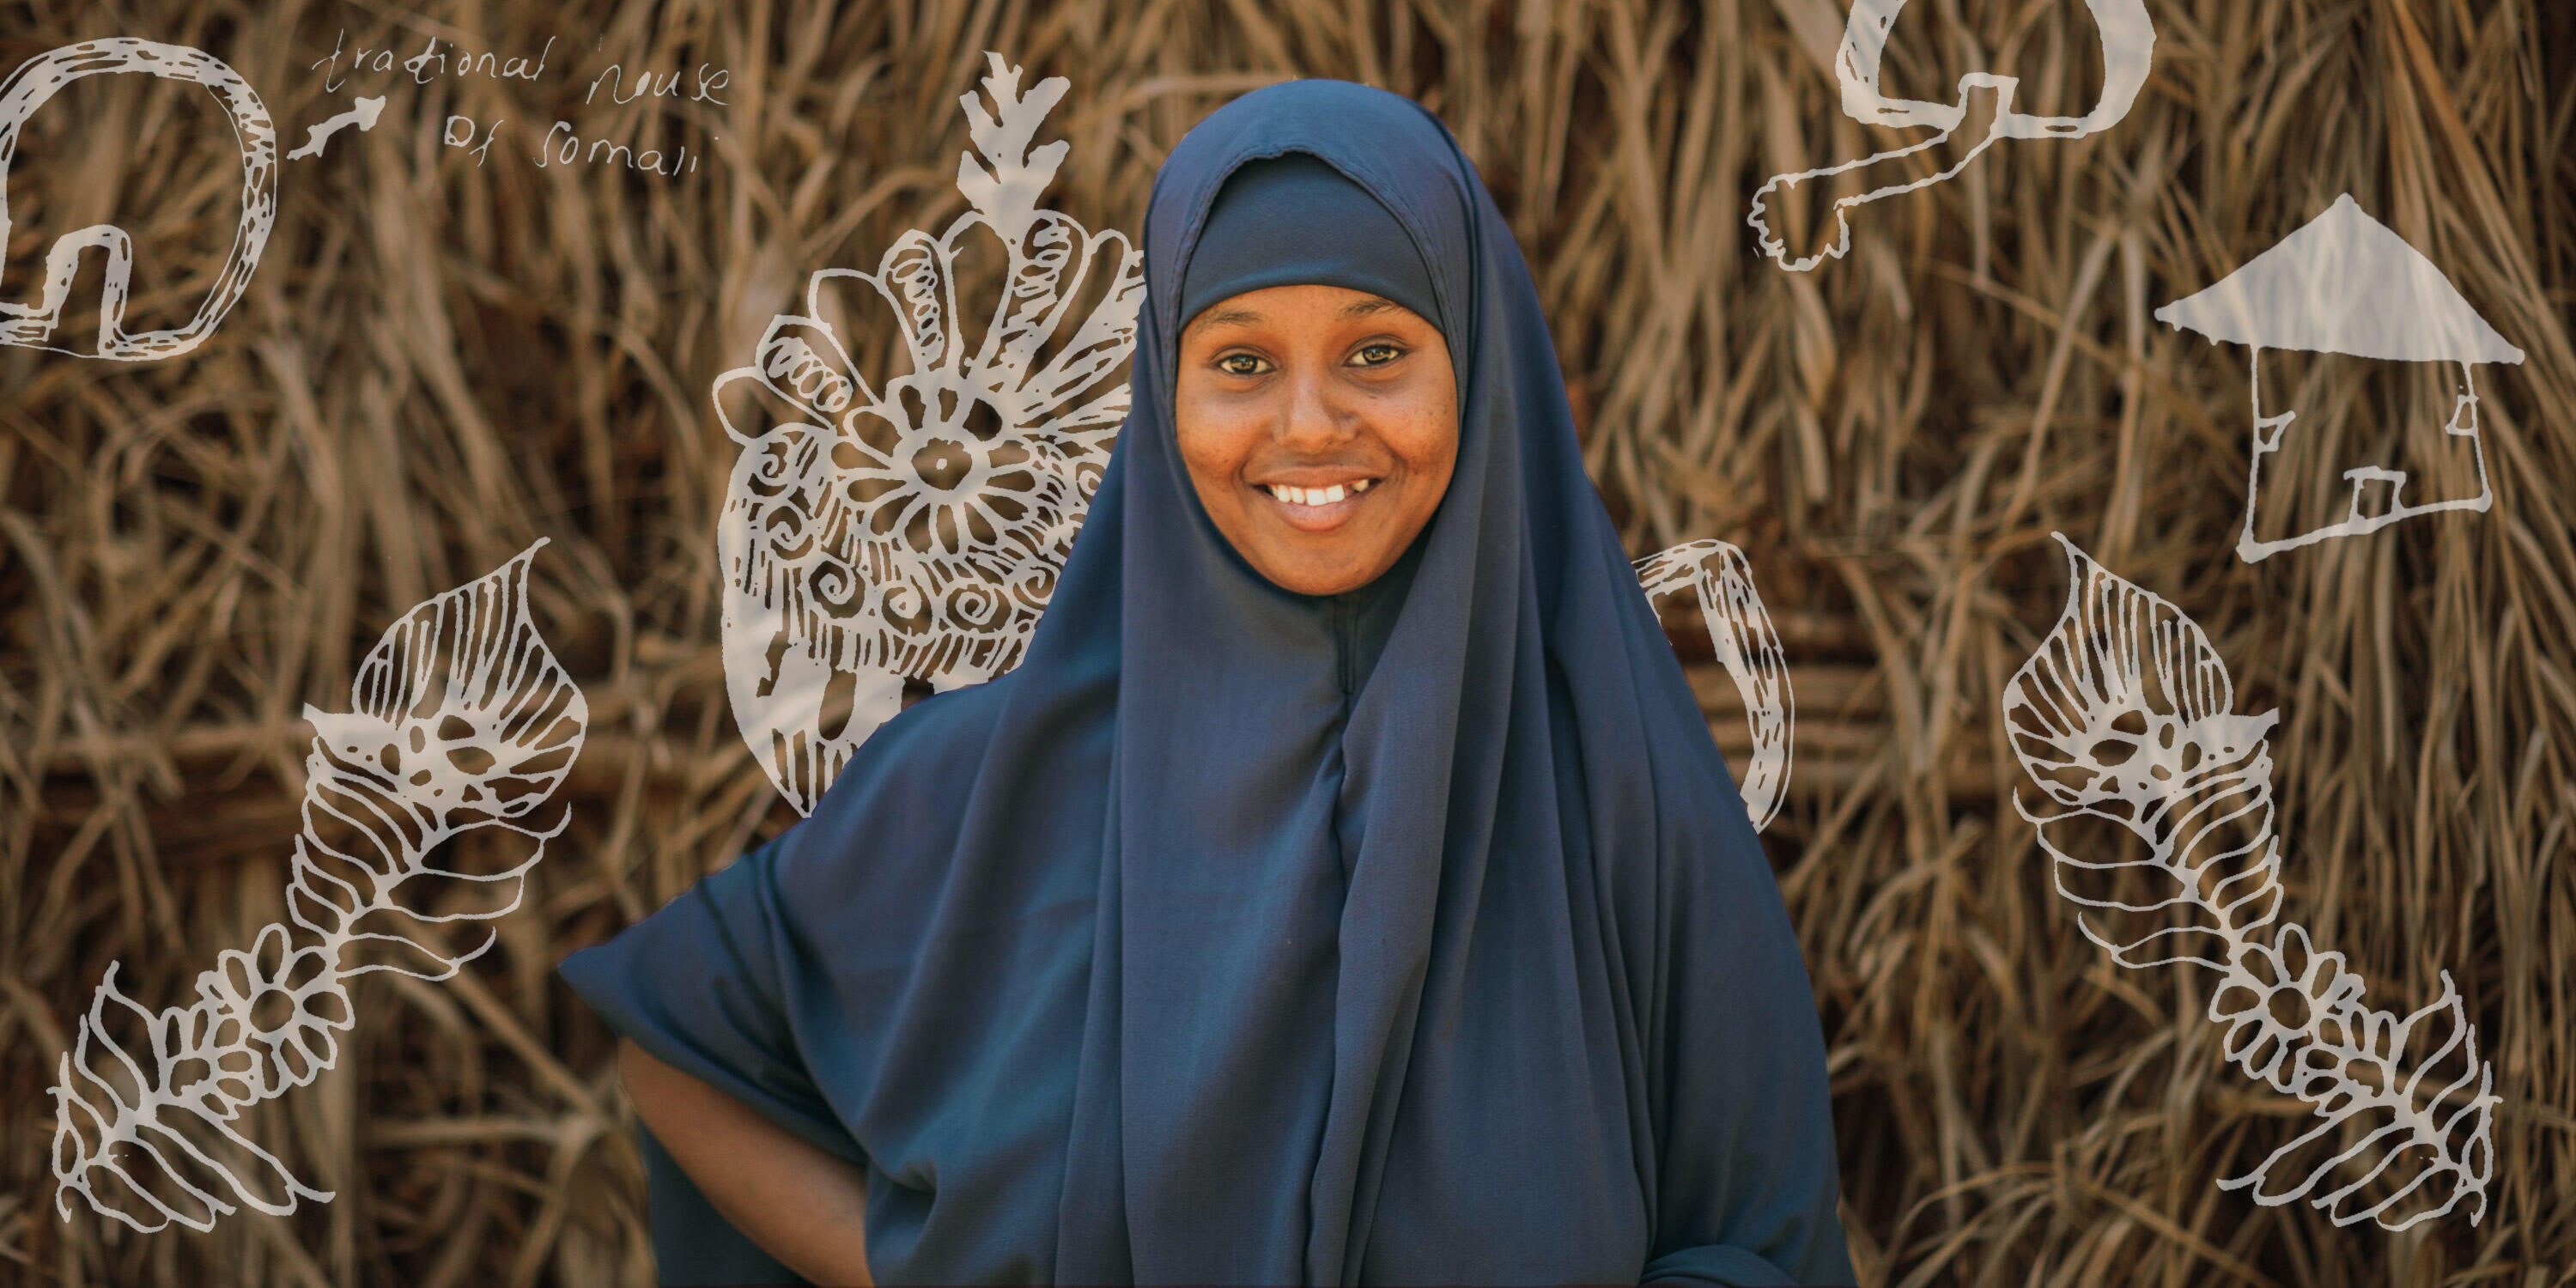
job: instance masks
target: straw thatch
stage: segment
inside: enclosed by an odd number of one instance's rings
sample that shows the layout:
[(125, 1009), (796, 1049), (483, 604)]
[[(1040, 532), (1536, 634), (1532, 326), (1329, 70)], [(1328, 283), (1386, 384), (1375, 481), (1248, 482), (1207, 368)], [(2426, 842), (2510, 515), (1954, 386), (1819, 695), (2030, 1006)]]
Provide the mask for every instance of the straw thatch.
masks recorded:
[[(424, 3), (425, 16), (371, 3), (28, 0), (0, 7), (0, 69), (79, 38), (128, 33), (200, 46), (238, 66), (293, 144), (357, 93), (388, 96), (382, 121), (284, 169), (280, 218), (248, 297), (197, 353), (138, 366), (0, 348), (0, 1280), (88, 1285), (649, 1283), (641, 1171), (603, 1028), (549, 977), (563, 953), (607, 936), (791, 818), (732, 730), (717, 656), (713, 527), (730, 456), (705, 395), (817, 266), (869, 264), (896, 233), (953, 217), (963, 94), (989, 49), (1074, 84), (1053, 123), (1073, 147), (1057, 200), (1091, 226), (1136, 227), (1156, 162), (1194, 119), (1232, 93), (1293, 73), (1372, 80), (1430, 103), (1479, 160), (1537, 269), (1600, 484), (1638, 552), (1712, 536), (1745, 548), (1792, 656), (1800, 721), (1789, 807), (1769, 831), (1832, 1047), (1849, 1231), (1871, 1285), (2568, 1284), (2576, 1243), (2576, 552), (2565, 498), (2576, 477), (2574, 18), (2557, 0), (2156, 0), (2155, 74), (2124, 124), (2090, 140), (2008, 140), (1946, 184), (1859, 210), (1849, 257), (1791, 276), (1756, 256), (1743, 210), (1761, 179), (1902, 143), (1841, 116), (1830, 71), (1839, 0), (1313, 3)], [(336, 1072), (253, 1113), (257, 1133), (334, 1202), (146, 1236), (52, 1206), (46, 1086), (104, 968), (152, 1006), (277, 916), (301, 787), (302, 704), (345, 710), (353, 662), (411, 604), (496, 566), (541, 535), (530, 598), (592, 711), (571, 817), (491, 951), (446, 985), (368, 979)], [(2009, 796), (2022, 780), (1999, 735), (2001, 686), (2065, 602), (2052, 528), (2196, 618), (2225, 657), (2246, 710), (2274, 707), (2286, 881), (2297, 919), (2369, 977), (2378, 1004), (2429, 1000), (2446, 968), (2466, 996), (2502, 1094), (2489, 1208), (2394, 1235), (2223, 1192), (2306, 1115), (2222, 1064), (2201, 983), (2176, 971), (2124, 972), (2080, 936)], [(2247, 455), (2242, 358), (2149, 322), (2150, 311), (2220, 278), (2346, 193), (2425, 253), (2530, 361), (2481, 373), (2493, 512), (2435, 515), (2246, 566), (2233, 557)], [(9, 179), (8, 299), (59, 233), (115, 218), (137, 237), (137, 318), (184, 317), (229, 246), (239, 179), (205, 96), (122, 76), (75, 84), (29, 127)], [(1917, 0), (1890, 37), (1890, 91), (1933, 99), (1970, 67), (2018, 72), (2023, 110), (2083, 112), (2100, 70), (2076, 0)], [(2449, 399), (2418, 375), (2322, 362), (2284, 370), (2317, 454), (2271, 467), (2287, 501), (2334, 502), (2346, 455), (2429, 434)], [(346, 46), (552, 55), (537, 81), (359, 72), (332, 94), (315, 68), (344, 27)], [(689, 150), (702, 164), (674, 178), (530, 159), (555, 120), (584, 139)], [(684, 75), (676, 97), (582, 101), (609, 63)], [(486, 155), (440, 144), (450, 114), (505, 126)], [(1702, 671), (1720, 736), (1742, 744), (1723, 674)], [(729, 74), (714, 103), (690, 100), (700, 63)]]

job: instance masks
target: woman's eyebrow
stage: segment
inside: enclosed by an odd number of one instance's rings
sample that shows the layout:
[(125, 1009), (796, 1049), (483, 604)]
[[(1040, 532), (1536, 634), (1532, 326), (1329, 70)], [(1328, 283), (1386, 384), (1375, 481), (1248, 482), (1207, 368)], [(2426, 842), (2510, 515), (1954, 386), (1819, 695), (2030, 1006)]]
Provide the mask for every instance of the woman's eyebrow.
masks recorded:
[(1246, 308), (1236, 307), (1204, 311), (1185, 325), (1183, 336), (1207, 326), (1249, 324), (1259, 323), (1264, 318), (1259, 312)]
[(1402, 306), (1382, 297), (1369, 296), (1345, 306), (1339, 311), (1338, 316), (1346, 319), (1366, 316), (1385, 311), (1401, 309)]

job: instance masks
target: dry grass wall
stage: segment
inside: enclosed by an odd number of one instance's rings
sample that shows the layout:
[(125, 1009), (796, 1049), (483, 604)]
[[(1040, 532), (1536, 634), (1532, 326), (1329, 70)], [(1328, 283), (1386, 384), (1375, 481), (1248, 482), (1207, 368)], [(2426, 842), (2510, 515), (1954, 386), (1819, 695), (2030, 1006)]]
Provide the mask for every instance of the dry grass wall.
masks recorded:
[[(899, 231), (951, 218), (965, 93), (989, 49), (1073, 84), (1050, 126), (1074, 146), (1054, 199), (1091, 225), (1136, 229), (1155, 165), (1190, 124), (1233, 93), (1291, 74), (1359, 78), (1420, 97), (1456, 129), (1511, 217), (1543, 288), (1597, 479), (1639, 552), (1702, 536), (1743, 546), (1792, 653), (1800, 719), (1790, 806), (1768, 833), (1826, 1018), (1853, 1250), (1870, 1285), (2554, 1285), (2576, 1274), (2576, 369), (2568, 318), (2576, 293), (2576, 20), (2559, 0), (2155, 0), (2155, 74), (2124, 124), (2101, 137), (2001, 144), (1951, 183), (1860, 210), (1849, 257), (1797, 276), (1760, 259), (1742, 218), (1760, 180), (1894, 144), (1839, 113), (1830, 66), (1842, 0), (1020, 3), (370, 3), (0, 3), (0, 69), (75, 39), (124, 33), (201, 46), (255, 84), (292, 145), (356, 94), (385, 94), (384, 120), (284, 169), (279, 222), (247, 297), (203, 349), (151, 365), (0, 351), (0, 1280), (59, 1285), (649, 1284), (641, 1170), (604, 1030), (549, 972), (792, 819), (734, 733), (718, 662), (713, 530), (732, 453), (705, 396), (819, 266), (868, 265)], [(336, 1072), (253, 1113), (254, 1131), (334, 1202), (147, 1236), (53, 1207), (46, 1086), (104, 968), (150, 1006), (182, 1001), (195, 972), (278, 916), (302, 783), (302, 704), (345, 710), (353, 664), (395, 615), (543, 537), (531, 594), (545, 636), (586, 687), (593, 716), (570, 821), (490, 952), (449, 984), (367, 981)], [(2245, 711), (2271, 708), (2294, 915), (2368, 977), (2380, 1005), (2429, 1001), (2445, 968), (2466, 995), (2501, 1094), (2489, 1208), (2394, 1235), (2217, 1190), (2298, 1130), (2306, 1111), (2222, 1063), (2202, 983), (2177, 971), (2123, 972), (2081, 936), (2010, 796), (2023, 777), (2001, 740), (2000, 688), (2065, 602), (2053, 529), (2198, 619), (2227, 660)], [(2529, 361), (2480, 371), (2493, 511), (2427, 517), (2246, 565), (2233, 556), (2247, 469), (2246, 353), (2150, 321), (2348, 193), (2432, 257)], [(239, 173), (204, 94), (107, 76), (76, 84), (29, 126), (12, 172), (3, 298), (17, 299), (54, 235), (116, 218), (137, 237), (137, 320), (186, 315), (230, 243)], [(1933, 99), (1971, 66), (2017, 72), (2023, 106), (2081, 113), (2101, 75), (2086, 9), (2072, 0), (1915, 0), (1890, 40), (1890, 88)], [(2282, 369), (2326, 447), (2395, 442), (2437, 413), (2430, 385), (2319, 364)], [(359, 71), (325, 91), (334, 44), (411, 56), (427, 43), (550, 59), (536, 81)], [(531, 159), (555, 120), (583, 139), (690, 150), (699, 167), (672, 177)], [(582, 101), (609, 63), (684, 75), (676, 96)], [(2290, 469), (2283, 495), (2317, 500), (2339, 485), (2332, 451)], [(488, 154), (441, 144), (451, 114), (501, 131)], [(1741, 747), (1721, 675), (1702, 666), (1718, 729)]]

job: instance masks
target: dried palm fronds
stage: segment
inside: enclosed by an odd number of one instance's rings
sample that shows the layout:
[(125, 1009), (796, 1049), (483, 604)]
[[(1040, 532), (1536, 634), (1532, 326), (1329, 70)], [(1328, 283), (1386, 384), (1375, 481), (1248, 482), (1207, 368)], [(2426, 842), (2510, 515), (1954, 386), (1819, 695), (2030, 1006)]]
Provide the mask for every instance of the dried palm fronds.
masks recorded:
[[(2576, 1261), (2576, 674), (2576, 549), (2563, 496), (2575, 474), (2576, 12), (2542, 0), (2156, 0), (2153, 74), (2120, 125), (2090, 138), (1991, 149), (1949, 181), (1868, 205), (1844, 257), (1793, 275), (1764, 259), (1743, 219), (1763, 179), (1913, 141), (1841, 114), (1830, 65), (1849, 7), (1838, 0), (1139, 4), (319, 4), (24, 4), (0, 16), (0, 71), (70, 41), (121, 34), (206, 49), (254, 85), (286, 140), (379, 94), (382, 114), (279, 169), (277, 219), (247, 293), (194, 352), (122, 364), (0, 347), (0, 1261), (38, 1284), (649, 1283), (641, 1172), (598, 1024), (550, 971), (795, 817), (729, 723), (715, 532), (732, 451), (706, 395), (823, 266), (869, 264), (906, 229), (946, 227), (983, 51), (1072, 84), (1047, 127), (1070, 145), (1049, 201), (1090, 229), (1136, 231), (1155, 165), (1193, 121), (1233, 93), (1289, 75), (1346, 75), (1417, 96), (1443, 115), (1485, 172), (1533, 264), (1586, 435), (1586, 460), (1638, 555), (1705, 539), (1743, 550), (1796, 690), (1795, 771), (1768, 831), (1832, 1044), (1848, 1228), (1871, 1285), (2552, 1284)], [(309, 704), (333, 706), (383, 622), (546, 536), (528, 608), (592, 708), (565, 826), (489, 950), (448, 982), (358, 979), (337, 1071), (245, 1113), (244, 1129), (335, 1200), (151, 1236), (51, 1207), (49, 1086), (108, 961), (133, 997), (185, 997), (191, 973), (284, 916)], [(2227, 1065), (2205, 980), (2121, 969), (2084, 937), (2014, 792), (2003, 692), (2066, 602), (2052, 530), (2195, 620), (2269, 733), (2284, 898), (2395, 1015), (2435, 1003), (2446, 970), (2494, 1074), (2493, 1170), (2480, 1223), (2444, 1217), (2395, 1234), (2217, 1189), (2307, 1130), (2310, 1108)], [(2247, 463), (2243, 358), (2153, 323), (2152, 310), (2218, 280), (2346, 194), (2432, 260), (2528, 362), (2481, 372), (2479, 416), (2494, 505), (2238, 563)], [(112, 221), (134, 234), (129, 330), (182, 323), (222, 271), (242, 193), (219, 109), (192, 87), (92, 76), (30, 120), (12, 168), (0, 298), (16, 299), (54, 235)], [(2025, 111), (2083, 111), (2102, 78), (2080, 0), (1916, 2), (1889, 31), (1887, 89), (1922, 99), (1979, 70), (2012, 73)], [(2432, 379), (2318, 362), (2263, 383), (2295, 398), (2318, 453), (2266, 465), (2267, 496), (2331, 496), (2350, 455), (2440, 422), (2451, 396)], [(1703, 704), (1739, 769), (1753, 748), (1734, 681), (1697, 651)], [(401, 71), (433, 39), (444, 52), (549, 59), (542, 78)], [(1768, 216), (1793, 246), (1829, 235), (1830, 184), (1810, 184)], [(903, 370), (892, 329), (851, 337), (857, 369)], [(466, 837), (460, 870), (509, 866)]]

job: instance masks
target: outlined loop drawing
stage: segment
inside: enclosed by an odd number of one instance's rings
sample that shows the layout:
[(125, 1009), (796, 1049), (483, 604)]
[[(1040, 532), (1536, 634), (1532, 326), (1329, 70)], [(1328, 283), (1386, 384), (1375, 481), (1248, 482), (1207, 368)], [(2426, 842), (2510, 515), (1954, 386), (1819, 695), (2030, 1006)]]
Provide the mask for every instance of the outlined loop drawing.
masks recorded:
[[(1020, 93), (1021, 71), (991, 53), (985, 104), (963, 95), (974, 151), (960, 155), (957, 186), (972, 207), (936, 238), (914, 229), (895, 241), (873, 273), (832, 268), (811, 277), (804, 314), (774, 318), (751, 366), (723, 373), (713, 391), (724, 429), (741, 445), (717, 539), (725, 581), (722, 633), (728, 695), (746, 742), (799, 813), (808, 813), (856, 747), (899, 708), (907, 679), (943, 690), (989, 679), (1015, 666), (1047, 600), (1130, 403), (1126, 371), (1143, 296), (1142, 262), (1121, 232), (1097, 232), (1036, 204), (1069, 150), (1063, 141), (1032, 147), (1034, 134), (1069, 82), (1051, 77)], [(860, 374), (828, 315), (825, 293), (844, 282), (861, 285), (888, 310), (912, 369), (876, 387)], [(958, 298), (959, 258), (997, 250), (1005, 257), (997, 298), (987, 307)], [(738, 386), (777, 413), (769, 427), (746, 433), (726, 407), (727, 389)]]
[[(2212, 286), (2157, 310), (2156, 319), (2219, 343), (2247, 344), (2251, 352), (2253, 429), (2244, 523), (2236, 553), (2248, 563), (2329, 538), (2367, 534), (2408, 517), (2447, 511), (2487, 512), (2494, 499), (2478, 424), (2473, 365), (2492, 362), (2520, 364), (2525, 357), (2472, 308), (2437, 266), (2344, 193), (2327, 211)], [(2407, 501), (2408, 473), (2389, 466), (2361, 465), (2342, 472), (2352, 489), (2344, 518), (2278, 539), (2258, 539), (2266, 458), (2279, 452), (2298, 412), (2264, 413), (2261, 385), (2262, 356), (2265, 348), (2341, 354), (2375, 360), (2457, 365), (2459, 372), (2451, 413), (2441, 428), (2444, 435), (2468, 439), (2478, 488), (2474, 497)]]
[[(1790, 271), (1810, 271), (1827, 258), (1843, 257), (1850, 245), (1849, 213), (1861, 205), (1927, 187), (1956, 175), (1999, 139), (2081, 138), (2110, 128), (2125, 118), (2148, 77), (2156, 35), (2143, 0), (2086, 0), (2101, 41), (2105, 85), (2093, 110), (2081, 116), (2044, 116), (2013, 110), (2017, 77), (1987, 72), (1962, 74), (1955, 103), (1888, 98), (1882, 90), (1882, 62), (1890, 30), (1906, 0), (1854, 0), (1844, 39), (1833, 62), (1844, 113), (1864, 125), (1935, 129), (1936, 135), (1910, 145), (1839, 164), (1773, 177), (1756, 193), (1747, 218), (1765, 254)], [(1773, 222), (1772, 202), (1807, 183), (1871, 167), (1889, 179), (1915, 170), (1906, 160), (1950, 142), (1981, 97), (1991, 102), (1991, 121), (1978, 137), (1966, 141), (1953, 164), (1931, 175), (1875, 184), (1862, 193), (1835, 198), (1827, 214), (1834, 224), (1832, 242), (1814, 255), (1797, 258)]]
[[(488, 921), (517, 909), (526, 877), (569, 813), (554, 797), (579, 753), (589, 717), (585, 697), (542, 640), (527, 612), (527, 569), (543, 538), (491, 574), (423, 602), (389, 628), (357, 669), (348, 713), (304, 712), (315, 729), (287, 898), (288, 920), (263, 927), (248, 950), (226, 950), (196, 979), (196, 1002), (152, 1012), (119, 990), (112, 962), (59, 1065), (53, 1155), (57, 1213), (70, 1220), (74, 1192), (99, 1213), (149, 1234), (174, 1222), (202, 1232), (243, 1205), (277, 1216), (334, 1195), (302, 1184), (282, 1160), (244, 1135), (241, 1110), (310, 1083), (336, 1061), (339, 1036), (355, 1025), (346, 981), (380, 969), (441, 981), (492, 945), (493, 932), (459, 952), (427, 924)], [(439, 852), (455, 838), (491, 826), (525, 838), (525, 858), (498, 871), (465, 871)]]
[(2015, 792), (2014, 804), (2051, 860), (2057, 891), (2080, 906), (2078, 929), (2126, 968), (2187, 962), (2216, 972), (2207, 1018), (2225, 1026), (2224, 1055), (2247, 1075), (2306, 1103), (2316, 1120), (2245, 1175), (2217, 1182), (2269, 1207), (2304, 1199), (2341, 1227), (2367, 1219), (2398, 1231), (2467, 1204), (2472, 1225), (2482, 1217), (2494, 1162), (2492, 1068), (2477, 1056), (2476, 1031), (2446, 970), (2439, 998), (2408, 1014), (2366, 1006), (2366, 984), (2339, 953), (2317, 951), (2304, 928), (2284, 921), (2268, 736), (2278, 714), (2237, 715), (2229, 671), (2198, 626), (2172, 604), (2108, 572), (2059, 534), (2069, 562), (2070, 597), (2061, 618), (2005, 686), (2002, 715), (2015, 754), (2053, 812), (2037, 813)]
[[(133, 268), (133, 240), (121, 225), (98, 224), (57, 237), (47, 254), (34, 304), (0, 303), (0, 343), (123, 361), (148, 361), (186, 354), (206, 339), (245, 292), (276, 217), (277, 132), (259, 96), (231, 66), (197, 49), (122, 36), (65, 46), (28, 60), (0, 84), (0, 184), (4, 184), (25, 121), (67, 84), (98, 74), (141, 73), (206, 87), (222, 107), (238, 141), (243, 164), (242, 211), (231, 250), (194, 316), (181, 327), (130, 334), (122, 328)], [(84, 251), (94, 247), (108, 257), (94, 353), (50, 343)], [(0, 246), (7, 243), (11, 227), (5, 188), (0, 186)]]
[(1642, 587), (1650, 598), (1689, 590), (1694, 596), (1719, 660), (1729, 672), (1743, 700), (1754, 750), (1745, 767), (1740, 792), (1755, 830), (1764, 829), (1782, 808), (1791, 767), (1795, 704), (1783, 646), (1753, 583), (1751, 570), (1741, 550), (1724, 541), (1704, 540), (1678, 545), (1635, 563)]

